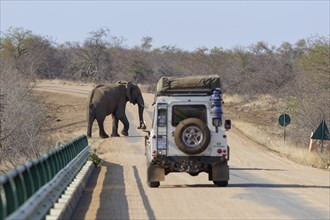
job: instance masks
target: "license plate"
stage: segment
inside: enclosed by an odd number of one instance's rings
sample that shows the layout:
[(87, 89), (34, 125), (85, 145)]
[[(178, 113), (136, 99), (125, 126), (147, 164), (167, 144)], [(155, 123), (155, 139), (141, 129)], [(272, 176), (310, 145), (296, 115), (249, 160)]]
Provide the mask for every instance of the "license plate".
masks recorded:
[(166, 149), (166, 138), (164, 137), (159, 137), (157, 141), (158, 142), (157, 147), (158, 145), (158, 149)]

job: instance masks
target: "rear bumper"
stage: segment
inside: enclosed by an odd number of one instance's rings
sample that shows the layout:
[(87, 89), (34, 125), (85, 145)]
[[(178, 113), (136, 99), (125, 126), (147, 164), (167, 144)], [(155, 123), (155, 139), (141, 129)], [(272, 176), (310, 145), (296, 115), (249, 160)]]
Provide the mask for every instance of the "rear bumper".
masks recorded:
[(165, 168), (165, 174), (167, 174), (171, 172), (187, 172), (193, 174), (195, 174), (201, 172), (211, 172), (211, 168), (214, 167), (225, 165), (227, 165), (227, 160), (225, 157), (221, 157), (199, 156), (187, 156), (181, 157), (175, 156), (167, 157), (169, 156), (157, 157), (153, 159), (150, 163), (150, 165), (161, 168)]

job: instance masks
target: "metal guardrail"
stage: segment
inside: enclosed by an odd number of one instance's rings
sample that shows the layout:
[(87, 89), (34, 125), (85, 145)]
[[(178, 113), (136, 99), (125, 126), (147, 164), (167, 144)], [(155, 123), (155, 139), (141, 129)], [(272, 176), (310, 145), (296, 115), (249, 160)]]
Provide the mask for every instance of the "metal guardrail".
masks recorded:
[(67, 186), (85, 163), (89, 155), (88, 148), (89, 150), (88, 141), (85, 135), (83, 135), (53, 150), (34, 160), (29, 161), (13, 169), (7, 173), (0, 176), (0, 219), (42, 219), (60, 196)]

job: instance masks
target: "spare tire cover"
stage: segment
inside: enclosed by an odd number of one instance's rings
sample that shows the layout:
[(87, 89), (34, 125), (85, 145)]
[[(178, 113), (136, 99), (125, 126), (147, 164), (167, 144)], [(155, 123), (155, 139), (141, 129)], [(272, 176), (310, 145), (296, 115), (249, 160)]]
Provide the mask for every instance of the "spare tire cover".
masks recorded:
[(202, 152), (208, 147), (210, 140), (210, 131), (209, 129), (203, 121), (197, 118), (187, 118), (189, 119), (182, 120), (177, 126), (174, 132), (174, 140), (178, 148), (183, 152), (191, 155), (198, 154)]

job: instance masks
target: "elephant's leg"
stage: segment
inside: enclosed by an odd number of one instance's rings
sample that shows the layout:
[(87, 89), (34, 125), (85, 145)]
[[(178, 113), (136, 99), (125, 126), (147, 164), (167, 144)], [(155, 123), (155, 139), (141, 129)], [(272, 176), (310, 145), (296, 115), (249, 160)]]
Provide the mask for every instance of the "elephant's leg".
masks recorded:
[(112, 132), (111, 137), (119, 137), (120, 135), (118, 133), (118, 125), (119, 119), (114, 115), (112, 115)]
[(92, 137), (92, 129), (93, 123), (95, 119), (96, 118), (90, 117), (88, 119), (87, 136), (88, 137), (90, 137), (88, 138)]
[(128, 136), (129, 124), (128, 120), (126, 116), (127, 115), (124, 115), (120, 118), (118, 119), (123, 123), (124, 127), (122, 131), (121, 130), (121, 134), (125, 135), (123, 136)]
[(107, 138), (109, 137), (106, 133), (104, 129), (104, 119), (106, 118), (101, 119), (103, 118), (99, 119), (97, 119), (98, 124), (99, 128), (99, 134), (101, 138)]

